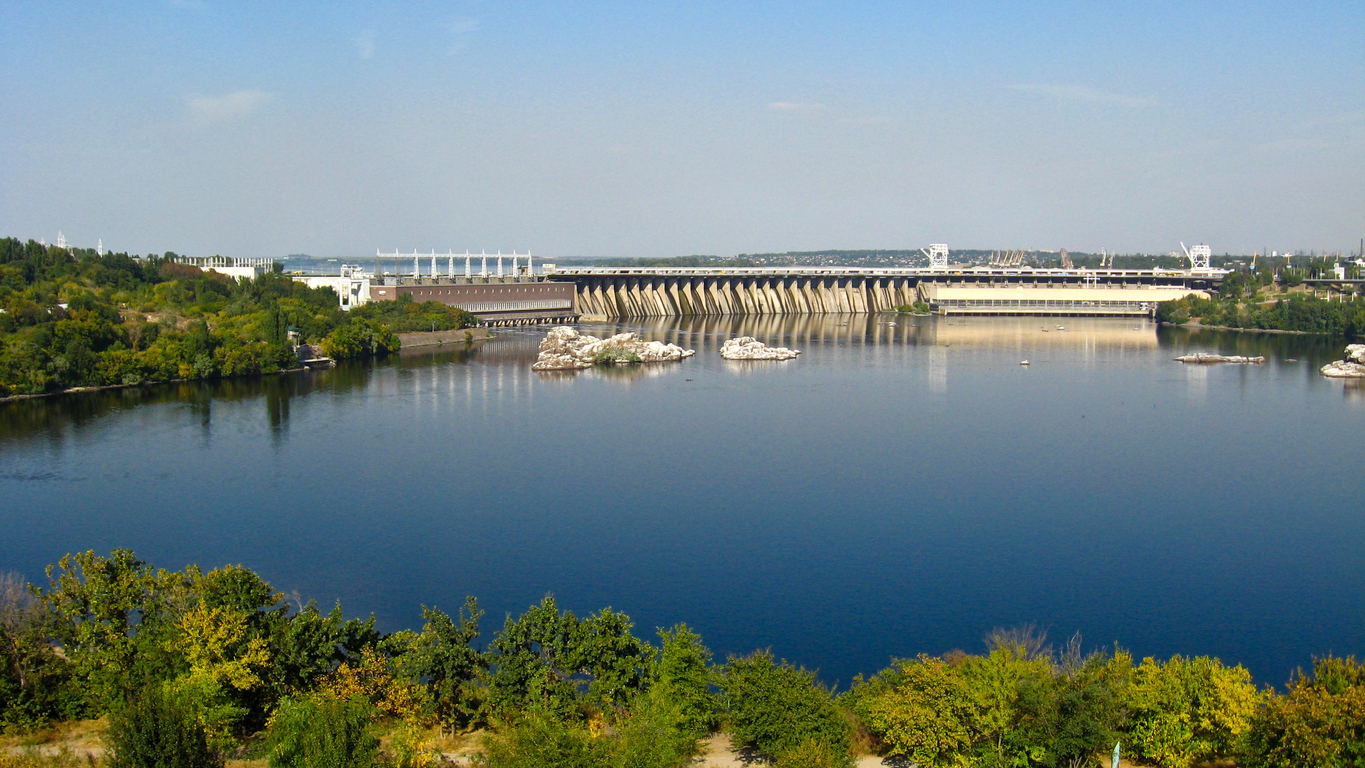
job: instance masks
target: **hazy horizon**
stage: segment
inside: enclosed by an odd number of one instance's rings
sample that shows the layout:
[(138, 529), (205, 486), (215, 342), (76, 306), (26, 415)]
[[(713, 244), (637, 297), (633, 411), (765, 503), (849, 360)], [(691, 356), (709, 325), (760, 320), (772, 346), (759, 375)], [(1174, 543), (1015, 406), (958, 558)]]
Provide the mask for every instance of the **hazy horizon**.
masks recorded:
[(0, 197), (0, 235), (54, 241), (59, 230), (75, 245), (133, 252), (362, 258), (379, 250), (529, 250), (542, 258), (716, 255), (949, 246), (1159, 254), (1204, 241), (1217, 253), (1358, 250), (1365, 219), (1365, 6), (1350, 3), (1205, 5), (803, 3), (799, 4), (506, 4), (486, 2), (289, 5), (172, 0), (105, 6), (75, 3), (6, 6)]

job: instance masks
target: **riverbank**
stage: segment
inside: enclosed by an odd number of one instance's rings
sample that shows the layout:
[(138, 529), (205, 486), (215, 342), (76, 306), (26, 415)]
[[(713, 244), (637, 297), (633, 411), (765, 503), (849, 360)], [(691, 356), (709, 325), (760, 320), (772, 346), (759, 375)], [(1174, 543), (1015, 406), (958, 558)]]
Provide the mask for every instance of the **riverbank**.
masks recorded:
[[(0, 398), (0, 404), (61, 397), (61, 396), (125, 389), (212, 380), (208, 378), (175, 378), (171, 379), (145, 381), (134, 383), (74, 387), (41, 393), (13, 395)], [(322, 366), (312, 366), (304, 365), (299, 367), (284, 369), (275, 372), (213, 377), (215, 379), (256, 379), (310, 371)]]
[(491, 337), (486, 327), (476, 326), (458, 329), (429, 332), (420, 332), (400, 333), (396, 334), (400, 343), (400, 351), (415, 348), (460, 343), (466, 343), (485, 340)]

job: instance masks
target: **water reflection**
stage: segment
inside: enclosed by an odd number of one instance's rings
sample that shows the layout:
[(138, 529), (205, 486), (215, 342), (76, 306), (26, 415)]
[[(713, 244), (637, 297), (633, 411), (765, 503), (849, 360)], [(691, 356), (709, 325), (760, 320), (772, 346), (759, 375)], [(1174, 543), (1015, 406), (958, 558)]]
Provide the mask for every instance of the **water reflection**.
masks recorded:
[[(278, 452), (289, 440), (294, 401), (320, 391), (341, 399), (413, 397), (434, 417), (457, 402), (463, 409), (495, 414), (509, 402), (532, 398), (537, 386), (563, 387), (578, 382), (605, 381), (628, 384), (674, 375), (688, 376), (688, 367), (710, 359), (726, 339), (748, 335), (770, 345), (801, 349), (804, 355), (783, 365), (811, 364), (812, 352), (847, 347), (876, 347), (880, 364), (920, 368), (931, 392), (948, 391), (950, 369), (983, 353), (1045, 365), (1059, 355), (1074, 364), (1157, 355), (1163, 365), (1181, 353), (1200, 351), (1267, 357), (1266, 368), (1284, 368), (1316, 384), (1320, 364), (1340, 358), (1344, 340), (1320, 336), (1244, 333), (1192, 328), (1158, 327), (1147, 319), (1023, 317), (923, 317), (855, 314), (838, 315), (657, 318), (579, 325), (581, 332), (601, 336), (632, 330), (642, 337), (697, 350), (698, 356), (682, 366), (667, 364), (600, 366), (577, 371), (531, 373), (546, 328), (504, 328), (486, 341), (411, 348), (385, 360), (341, 364), (332, 369), (276, 376), (135, 387), (0, 404), (0, 448), (37, 437), (53, 447), (108, 417), (136, 410), (171, 408), (185, 411), (196, 426), (202, 448), (211, 446), (219, 410), (260, 407), (271, 447)], [(1207, 397), (1211, 370), (1203, 366), (1182, 366), (1187, 394), (1195, 402)], [(722, 368), (737, 376), (775, 369), (773, 363), (733, 361)], [(1346, 382), (1342, 394), (1355, 405), (1365, 399), (1365, 384)], [(1243, 383), (1256, 375), (1252, 369), (1240, 376)]]

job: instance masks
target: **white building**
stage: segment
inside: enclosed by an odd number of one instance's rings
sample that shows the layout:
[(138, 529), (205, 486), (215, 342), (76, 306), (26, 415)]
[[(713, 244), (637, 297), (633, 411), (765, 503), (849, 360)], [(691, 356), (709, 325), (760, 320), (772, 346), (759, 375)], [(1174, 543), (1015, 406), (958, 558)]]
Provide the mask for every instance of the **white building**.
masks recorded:
[(327, 287), (333, 289), (338, 295), (341, 309), (347, 310), (368, 302), (370, 294), (371, 275), (357, 265), (341, 265), (340, 275), (295, 275), (293, 279), (304, 283), (311, 288)]
[(275, 263), (273, 259), (267, 258), (244, 258), (217, 256), (200, 257), (184, 256), (177, 256), (176, 262), (197, 267), (205, 271), (214, 271), (231, 277), (253, 279), (274, 270)]

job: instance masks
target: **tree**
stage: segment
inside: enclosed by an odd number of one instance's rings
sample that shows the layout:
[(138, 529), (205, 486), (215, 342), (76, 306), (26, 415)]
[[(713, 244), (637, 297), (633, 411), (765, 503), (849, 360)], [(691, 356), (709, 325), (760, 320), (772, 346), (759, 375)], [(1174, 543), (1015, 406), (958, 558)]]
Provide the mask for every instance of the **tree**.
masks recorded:
[(581, 621), (569, 611), (560, 611), (551, 595), (514, 621), (510, 615), (490, 644), (492, 671), (489, 681), (487, 706), (494, 717), (508, 717), (514, 712), (533, 708), (557, 718), (571, 718), (585, 686), (592, 702), (601, 705), (624, 702), (645, 684), (645, 672), (653, 652), (649, 645), (632, 636), (629, 618), (608, 608)]
[(487, 657), (471, 645), (479, 634), (479, 620), (483, 615), (476, 598), (469, 596), (458, 613), (458, 624), (448, 615), (436, 608), (422, 607), (422, 615), (426, 622), (420, 635), (412, 642), (409, 652), (400, 659), (400, 667), (407, 676), (425, 680), (435, 704), (437, 717), (440, 722), (458, 726), (467, 725), (474, 717), (478, 708), (478, 695), (472, 688), (473, 681), (489, 666)]
[(651, 677), (651, 686), (664, 700), (677, 709), (681, 730), (698, 737), (710, 732), (716, 725), (716, 701), (710, 690), (710, 670), (711, 652), (701, 643), (701, 638), (685, 624), (677, 624), (670, 630), (660, 629), (661, 650)]
[(1311, 677), (1299, 673), (1290, 683), (1287, 696), (1269, 698), (1252, 718), (1237, 764), (1249, 768), (1295, 768), (1308, 765), (1343, 768), (1365, 764), (1365, 665), (1357, 663), (1354, 657), (1344, 658), (1330, 656), (1315, 660)]
[(1210, 657), (1185, 658), (1177, 654), (1164, 663), (1146, 657), (1135, 670), (1125, 703), (1130, 712), (1129, 739), (1135, 753), (1168, 768), (1187, 768), (1198, 763), (1230, 755), (1241, 735), (1248, 730), (1251, 717), (1264, 697), (1251, 682), (1249, 673), (1242, 666), (1228, 667)]

